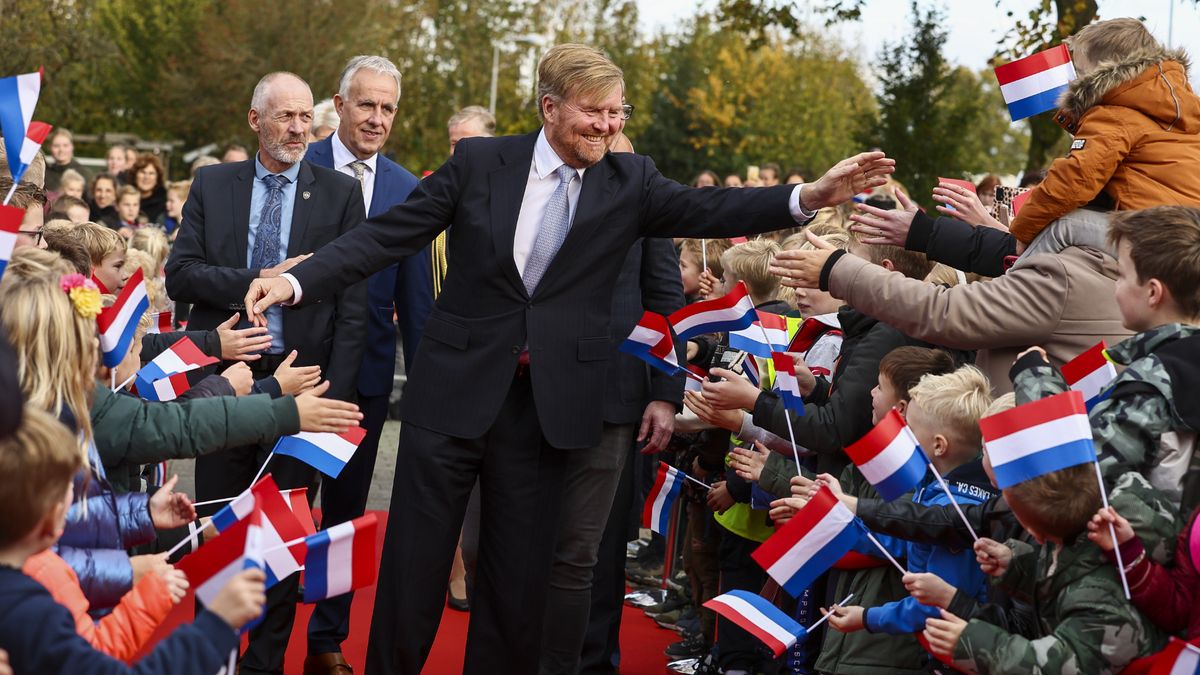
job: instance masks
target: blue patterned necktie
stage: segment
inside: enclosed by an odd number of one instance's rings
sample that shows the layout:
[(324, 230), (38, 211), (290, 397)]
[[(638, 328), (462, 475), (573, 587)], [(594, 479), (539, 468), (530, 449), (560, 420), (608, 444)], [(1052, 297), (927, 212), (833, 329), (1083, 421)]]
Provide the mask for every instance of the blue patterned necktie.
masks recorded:
[(282, 215), (283, 186), (290, 181), (286, 176), (273, 174), (262, 178), (268, 189), (267, 198), (262, 208), (256, 233), (254, 247), (251, 258), (251, 268), (256, 269), (267, 269), (280, 263), (281, 213)]
[(532, 295), (542, 277), (564, 241), (570, 228), (570, 209), (568, 197), (569, 185), (579, 175), (575, 169), (565, 164), (556, 169), (560, 182), (547, 204), (543, 220), (526, 263), (522, 279), (528, 293)]

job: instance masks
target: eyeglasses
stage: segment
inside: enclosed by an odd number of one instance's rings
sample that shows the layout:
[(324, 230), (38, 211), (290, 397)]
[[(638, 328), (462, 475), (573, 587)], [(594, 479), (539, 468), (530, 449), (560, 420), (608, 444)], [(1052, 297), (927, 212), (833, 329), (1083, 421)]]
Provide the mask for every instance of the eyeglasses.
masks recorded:
[(39, 228), (35, 230), (18, 230), (18, 234), (22, 234), (31, 237), (34, 241), (35, 245), (40, 245), (43, 235), (42, 230), (43, 229)]
[(632, 117), (635, 107), (630, 104), (624, 104), (619, 108), (613, 109), (581, 108), (570, 104), (566, 104), (570, 107), (574, 109), (590, 119), (601, 119), (606, 118), (611, 120), (615, 119), (628, 120)]

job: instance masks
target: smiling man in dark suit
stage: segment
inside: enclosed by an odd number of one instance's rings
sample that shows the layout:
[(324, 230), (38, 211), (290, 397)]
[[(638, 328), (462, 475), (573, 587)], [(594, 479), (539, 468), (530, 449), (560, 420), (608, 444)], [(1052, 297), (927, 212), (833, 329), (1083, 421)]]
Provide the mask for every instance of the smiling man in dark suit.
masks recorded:
[[(243, 288), (253, 278), (279, 274), (364, 220), (362, 192), (355, 179), (303, 161), (313, 106), (311, 91), (305, 81), (290, 73), (277, 72), (264, 76), (254, 90), (248, 122), (259, 138), (259, 152), (246, 161), (210, 166), (198, 171), (183, 210), (183, 224), (166, 266), (168, 294), (176, 301), (193, 303), (188, 325), (197, 330), (213, 329), (242, 306)], [(319, 365), (329, 382), (328, 396), (353, 402), (366, 331), (366, 282), (355, 281), (320, 301), (305, 306), (271, 309), (265, 321), (271, 341), (261, 356), (248, 362), (256, 380), (270, 376), (291, 351), (297, 351), (296, 366)], [(250, 643), (240, 665), (240, 673), (282, 673), (283, 657), (294, 618), (298, 575), (292, 575), (269, 589), (266, 617), (250, 634)], [(196, 495), (199, 501), (232, 497), (247, 489), (273, 444), (258, 447), (229, 449), (199, 457), (196, 463)], [(291, 457), (274, 457), (267, 468), (280, 488), (309, 487), (309, 495), (315, 495), (318, 476), (313, 468)]]
[(622, 71), (597, 49), (582, 45), (557, 45), (539, 63), (538, 107), (544, 128), (525, 136), (463, 139), (448, 162), (420, 184), (408, 201), (365, 223), (281, 277), (254, 280), (244, 299), (256, 323), (272, 304), (312, 302), (418, 251), (448, 227), (449, 275), (427, 323), (404, 397), (397, 472), (368, 651), (368, 673), (418, 673), (432, 645), (467, 496), (477, 475), (481, 478), (483, 518), (478, 569), (464, 670), (468, 673), (537, 673), (542, 619), (567, 453), (596, 446), (603, 426), (603, 391), (612, 349), (609, 334), (613, 287), (629, 249), (639, 237), (722, 237), (791, 227), (812, 217), (814, 209), (843, 202), (870, 186), (882, 184), (895, 165), (880, 153), (865, 153), (839, 163), (816, 183), (754, 190), (690, 189), (662, 176), (646, 156), (607, 153), (607, 144), (628, 116)]
[[(397, 325), (392, 314), (398, 316), (406, 367), (411, 369), (420, 335), (433, 304), (431, 260), (428, 249), (375, 273), (368, 280), (368, 312), (366, 344), (358, 379), (359, 405), (364, 415), (362, 426), (368, 433), (338, 478), (322, 481), (322, 528), (327, 528), (363, 515), (371, 485), (380, 436), (386, 419), (395, 370)], [(386, 57), (365, 55), (352, 58), (344, 69), (334, 103), (340, 118), (338, 129), (327, 138), (310, 145), (305, 159), (317, 166), (334, 169), (360, 182), (366, 213), (372, 218), (405, 201), (419, 181), (413, 174), (380, 153), (390, 134), (401, 93), (401, 73)], [(318, 602), (310, 621), (304, 675), (348, 675), (351, 671), (340, 651), (350, 629), (350, 610), (353, 592)]]

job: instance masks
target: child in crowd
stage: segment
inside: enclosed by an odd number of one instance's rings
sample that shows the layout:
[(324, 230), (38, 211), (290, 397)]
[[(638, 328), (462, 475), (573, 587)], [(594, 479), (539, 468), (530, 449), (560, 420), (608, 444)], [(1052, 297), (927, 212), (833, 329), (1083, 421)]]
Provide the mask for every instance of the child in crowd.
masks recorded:
[(90, 209), (87, 203), (83, 199), (67, 195), (60, 196), (54, 203), (50, 218), (64, 218), (73, 223), (79, 223), (88, 222), (90, 215)]
[(173, 240), (182, 221), (182, 209), (190, 190), (191, 181), (175, 181), (168, 184), (166, 188), (165, 212), (155, 221), (163, 230)]
[(170, 252), (170, 241), (162, 229), (155, 227), (148, 227), (137, 230), (129, 241), (129, 248), (142, 251), (150, 255), (152, 273), (148, 271), (147, 276), (163, 277), (165, 264)]
[(67, 169), (62, 175), (57, 193), (58, 197), (68, 196), (73, 198), (82, 200), (85, 194), (86, 180), (82, 174), (73, 169)]
[(116, 209), (117, 185), (116, 179), (112, 176), (107, 174), (100, 174), (93, 179), (91, 194), (91, 208), (90, 221), (103, 224), (115, 230), (119, 225), (119, 216)]
[[(994, 494), (980, 457), (982, 441), (978, 424), (991, 402), (989, 383), (979, 370), (971, 366), (964, 366), (953, 372), (942, 375), (925, 375), (910, 391), (906, 417), (908, 424), (928, 459), (942, 476), (951, 493), (948, 497), (930, 470), (916, 489), (911, 501), (922, 504), (949, 504), (951, 499), (960, 504), (978, 504)], [(970, 548), (955, 548), (910, 542), (878, 534), (877, 538), (896, 558), (906, 558), (909, 573), (932, 572), (980, 601), (986, 599), (985, 580)], [(923, 630), (926, 618), (939, 616), (936, 608), (921, 604), (912, 596), (874, 607), (850, 606), (835, 609), (829, 623), (836, 629), (845, 632), (865, 629), (875, 633), (908, 634)], [(820, 477), (837, 495), (841, 486), (831, 475)], [(856, 548), (862, 553), (877, 554), (872, 543), (865, 541)]]
[(986, 673), (1076, 672), (1103, 675), (1119, 673), (1132, 660), (1155, 652), (1165, 644), (1165, 635), (1123, 597), (1122, 585), (1116, 570), (1106, 562), (1100, 550), (1087, 539), (1087, 525), (1102, 503), (1093, 465), (1085, 464), (1045, 474), (1002, 490), (1005, 499), (1023, 528), (1037, 541), (1036, 547), (1015, 539), (1002, 543), (984, 537), (974, 547), (983, 572), (995, 577), (994, 583), (1017, 597), (1029, 598), (1036, 616), (1033, 637), (1020, 636), (977, 618), (967, 622), (948, 612), (927, 621), (924, 634), (933, 652), (952, 659), (955, 667), (967, 672)]
[[(132, 669), (97, 650), (77, 633), (77, 619), (41, 585), (20, 571), (32, 558), (51, 548), (63, 532), (63, 522), (73, 500), (72, 478), (85, 467), (70, 433), (53, 416), (35, 406), (25, 408), (22, 426), (14, 437), (0, 441), (0, 474), (21, 479), (0, 481), (0, 511), (6, 515), (0, 522), (0, 643), (15, 673), (169, 673), (211, 675), (220, 669), (238, 643), (237, 630), (260, 614), (265, 601), (265, 574), (253, 568), (236, 574), (191, 624), (178, 628)], [(59, 587), (60, 593), (72, 590)]]
[(75, 232), (88, 250), (93, 266), (92, 277), (103, 293), (118, 295), (132, 274), (134, 268), (125, 266), (127, 245), (123, 238), (116, 232), (104, 226), (89, 222), (78, 225)]
[(40, 232), (46, 249), (57, 253), (79, 273), (87, 277), (91, 276), (93, 267), (89, 253), (83, 242), (76, 232), (77, 225), (63, 219), (56, 219), (46, 223)]
[[(141, 250), (131, 247), (126, 252), (124, 268), (129, 269), (131, 274), (141, 268), (149, 304), (148, 312), (155, 313), (170, 310), (172, 304), (165, 290), (163, 278), (159, 273), (161, 267), (156, 268), (155, 262), (151, 255)], [(142, 228), (146, 229), (157, 229), (155, 228)]]
[(721, 261), (721, 255), (733, 245), (728, 239), (684, 239), (680, 244), (679, 253), (681, 274), (683, 283), (683, 290), (688, 303), (704, 298), (700, 288), (700, 278), (706, 268), (712, 274), (720, 280), (724, 273)]
[(143, 223), (141, 219), (141, 196), (137, 189), (129, 185), (121, 187), (117, 193), (116, 207), (118, 215), (118, 224), (117, 231), (126, 239), (132, 236), (133, 232), (141, 227)]
[(1042, 182), (1035, 188), (1009, 228), (1012, 235), (1026, 246), (1051, 222), (1089, 204), (1104, 211), (1141, 209), (1164, 204), (1200, 204), (1200, 111), (1200, 100), (1188, 84), (1188, 56), (1184, 51), (1164, 48), (1138, 18), (1120, 18), (1088, 24), (1067, 40), (1077, 76), (1059, 100), (1057, 122), (1075, 137), (1067, 157), (1054, 160)]

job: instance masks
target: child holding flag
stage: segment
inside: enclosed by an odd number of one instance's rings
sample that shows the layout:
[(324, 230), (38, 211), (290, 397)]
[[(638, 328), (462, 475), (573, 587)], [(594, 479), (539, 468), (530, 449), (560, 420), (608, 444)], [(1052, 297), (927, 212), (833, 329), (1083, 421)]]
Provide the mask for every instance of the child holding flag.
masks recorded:
[(95, 649), (76, 632), (76, 620), (44, 588), (19, 571), (29, 558), (52, 547), (62, 532), (64, 519), (73, 499), (72, 478), (85, 467), (70, 433), (47, 412), (29, 405), (24, 412), (24, 422), (15, 437), (0, 442), (0, 473), (22, 479), (4, 481), (0, 489), (0, 511), (6, 514), (0, 532), (0, 645), (16, 673), (169, 673), (209, 675), (218, 671), (238, 644), (237, 630), (260, 614), (265, 600), (262, 571), (250, 570), (235, 575), (192, 624), (178, 628), (132, 669)]
[(88, 250), (93, 266), (93, 277), (102, 292), (118, 296), (134, 271), (134, 267), (125, 265), (127, 245), (125, 241), (118, 233), (104, 226), (89, 222), (76, 225), (76, 233)]

